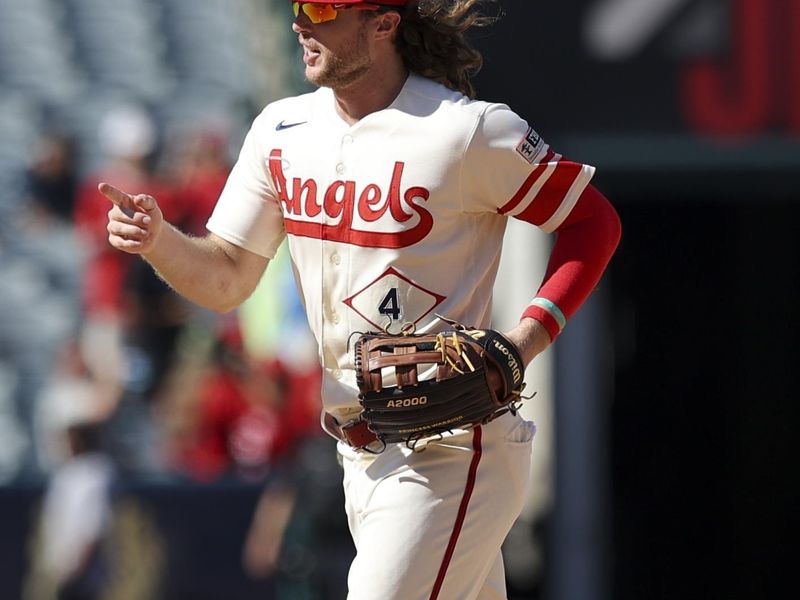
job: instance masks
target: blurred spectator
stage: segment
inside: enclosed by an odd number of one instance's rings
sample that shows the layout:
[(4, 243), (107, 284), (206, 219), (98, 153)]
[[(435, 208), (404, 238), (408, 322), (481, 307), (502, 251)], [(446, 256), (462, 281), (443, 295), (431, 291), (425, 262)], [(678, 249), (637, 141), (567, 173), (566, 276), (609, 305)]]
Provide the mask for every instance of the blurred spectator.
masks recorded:
[(109, 209), (108, 201), (97, 192), (97, 184), (102, 180), (111, 180), (123, 182), (132, 190), (146, 190), (153, 194), (162, 194), (166, 200), (165, 211), (169, 211), (172, 196), (166, 185), (152, 176), (151, 162), (157, 146), (157, 129), (149, 114), (139, 107), (130, 106), (113, 109), (102, 119), (99, 130), (100, 145), (106, 155), (107, 163), (98, 173), (92, 173), (81, 183), (76, 202), (74, 218), (76, 226), (86, 241), (91, 245), (92, 253), (84, 280), (83, 293), (84, 310), (90, 318), (103, 318), (114, 321), (122, 319), (125, 307), (123, 297), (124, 284), (129, 266), (139, 258), (115, 251), (107, 244), (106, 215)]
[(197, 404), (182, 435), (173, 440), (172, 463), (178, 471), (191, 478), (202, 481), (211, 481), (229, 473), (248, 479), (261, 479), (281, 461), (290, 460), (298, 444), (306, 437), (319, 434), (319, 370), (315, 368), (304, 372), (290, 370), (278, 359), (268, 361), (250, 359), (243, 350), (241, 336), (236, 328), (222, 336), (216, 343), (209, 369), (199, 382)]
[(232, 166), (227, 149), (227, 136), (222, 127), (206, 124), (183, 132), (173, 141), (166, 158), (168, 177), (175, 187), (175, 211), (180, 214), (176, 221), (187, 233), (200, 236), (207, 233), (206, 224), (223, 189)]
[(156, 124), (144, 108), (132, 105), (118, 107), (103, 117), (99, 129), (99, 141), (108, 161), (99, 172), (90, 174), (80, 186), (74, 212), (75, 224), (91, 250), (83, 281), (82, 297), (84, 320), (81, 350), (92, 378), (107, 390), (116, 389), (118, 406), (109, 423), (111, 450), (123, 468), (134, 470), (157, 470), (161, 468), (156, 447), (157, 433), (151, 410), (166, 374), (172, 366), (180, 333), (192, 314), (188, 304), (159, 279), (148, 265), (138, 257), (115, 251), (108, 245), (106, 226), (109, 204), (96, 189), (100, 180), (124, 181), (129, 189), (162, 195), (166, 199), (162, 209), (180, 222), (184, 211), (176, 203), (171, 184), (155, 176), (153, 167), (159, 136)]
[(169, 451), (174, 468), (192, 478), (204, 481), (213, 480), (227, 473), (259, 479), (283, 459), (292, 459), (299, 442), (322, 431), (319, 425), (321, 373), (314, 343), (293, 278), (293, 273), (287, 250), (284, 244), (277, 253), (258, 287), (241, 309), (219, 319), (217, 332), (212, 336), (205, 351), (196, 352), (204, 345), (194, 341), (195, 356), (185, 361), (174, 374), (163, 405), (162, 420), (170, 431), (171, 447)]
[(74, 141), (68, 136), (57, 134), (49, 134), (40, 139), (34, 148), (33, 161), (26, 175), (26, 186), (31, 208), (41, 218), (48, 218), (71, 224), (77, 184)]
[[(254, 358), (244, 349), (242, 333), (236, 321), (229, 320), (213, 346), (208, 367), (202, 376), (195, 379), (197, 394), (195, 402), (183, 400), (183, 427), (175, 428), (170, 451), (172, 468), (183, 475), (198, 481), (210, 482), (225, 477), (265, 482), (265, 487), (257, 505), (242, 550), (243, 569), (253, 580), (264, 580), (273, 586), (278, 598), (314, 598), (341, 597), (344, 591), (341, 587), (330, 597), (320, 591), (344, 582), (348, 562), (342, 563), (325, 555), (320, 545), (334, 544), (348, 536), (337, 531), (323, 541), (315, 528), (309, 526), (319, 518), (324, 522), (331, 511), (343, 501), (335, 462), (334, 441), (323, 435), (319, 426), (320, 402), (320, 371), (317, 364), (286, 365), (280, 356)], [(308, 511), (300, 515), (294, 510), (299, 497)], [(321, 463), (327, 465), (323, 473), (316, 469)]]
[(110, 459), (100, 448), (101, 423), (94, 414), (96, 407), (93, 403), (75, 400), (61, 416), (70, 457), (56, 471), (47, 488), (41, 514), (42, 564), (44, 573), (55, 587), (57, 600), (88, 600), (101, 598), (111, 582), (109, 551), (106, 543), (110, 532), (112, 516), (111, 494), (116, 471)]
[(294, 488), (288, 485), (271, 485), (266, 487), (257, 504), (252, 521), (244, 544), (242, 561), (245, 571), (252, 579), (266, 579), (272, 577), (279, 565), (279, 561), (287, 526), (294, 510), (297, 494)]
[(343, 598), (347, 595), (346, 582), (348, 569), (355, 553), (345, 520), (329, 518), (343, 505), (344, 497), (341, 481), (341, 469), (337, 462), (336, 441), (326, 435), (307, 437), (293, 450), (291, 462), (281, 466), (268, 481), (257, 504), (242, 551), (242, 561), (245, 572), (254, 580), (271, 580), (278, 598), (294, 599), (299, 598), (325, 600), (331, 598)]
[[(4, 282), (4, 289), (0, 297), (0, 358), (11, 377), (11, 385), (7, 392), (8, 411), (0, 410), (0, 429), (12, 428), (15, 435), (2, 435), (0, 478), (4, 477), (2, 471), (21, 477), (35, 475), (41, 470), (32, 447), (34, 406), (42, 386), (46, 384), (57, 350), (78, 329), (80, 280), (86, 252), (69, 220), (75, 192), (74, 147), (70, 139), (61, 135), (47, 133), (34, 146), (34, 154), (21, 178), (26, 184), (18, 199), (13, 221), (5, 223), (8, 234), (0, 251), (0, 277)], [(0, 404), (4, 403), (4, 390), (0, 390)]]
[(63, 433), (65, 423), (82, 419), (92, 423), (106, 422), (114, 406), (117, 390), (104, 388), (99, 382), (93, 380), (80, 351), (77, 339), (70, 339), (63, 346), (59, 352), (49, 379), (39, 394), (35, 414), (36, 445), (39, 463), (45, 472), (49, 472), (68, 459), (71, 455), (67, 437)]

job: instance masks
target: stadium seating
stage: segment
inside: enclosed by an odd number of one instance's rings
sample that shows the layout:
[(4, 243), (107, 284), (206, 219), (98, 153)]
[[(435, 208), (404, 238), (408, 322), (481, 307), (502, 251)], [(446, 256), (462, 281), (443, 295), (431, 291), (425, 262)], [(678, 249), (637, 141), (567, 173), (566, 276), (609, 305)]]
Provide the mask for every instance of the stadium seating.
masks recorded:
[[(163, 137), (204, 120), (224, 125), (232, 150), (237, 148), (251, 120), (264, 103), (297, 89), (301, 71), (300, 61), (286, 60), (288, 53), (299, 51), (289, 26), (291, 14), (285, 2), (273, 0), (0, 0), (0, 274), (3, 278), (2, 304), (9, 310), (0, 321), (0, 431), (17, 430), (16, 420), (29, 418), (26, 407), (47, 369), (47, 357), (34, 369), (22, 372), (34, 362), (17, 349), (36, 352), (66, 336), (78, 316), (72, 289), (53, 289), (53, 268), (69, 271), (72, 266), (58, 263), (57, 240), (32, 237), (18, 222), (25, 209), (24, 176), (38, 139), (54, 130), (68, 135), (77, 141), (79, 175), (83, 175), (101, 166), (104, 159), (97, 132), (104, 116), (120, 104), (141, 104), (151, 113)], [(0, 436), (0, 460), (19, 453), (11, 448), (11, 436)], [(13, 416), (14, 406), (23, 411)]]

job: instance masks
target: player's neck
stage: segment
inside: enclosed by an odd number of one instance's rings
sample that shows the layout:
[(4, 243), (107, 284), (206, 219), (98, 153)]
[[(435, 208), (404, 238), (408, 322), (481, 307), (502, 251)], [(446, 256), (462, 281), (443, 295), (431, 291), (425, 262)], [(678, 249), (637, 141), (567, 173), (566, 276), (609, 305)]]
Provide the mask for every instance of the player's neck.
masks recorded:
[(334, 89), (336, 101), (336, 110), (340, 117), (351, 126), (367, 115), (384, 109), (392, 103), (401, 91), (408, 77), (408, 72), (399, 56), (394, 60), (375, 64), (371, 69), (355, 82), (346, 87)]

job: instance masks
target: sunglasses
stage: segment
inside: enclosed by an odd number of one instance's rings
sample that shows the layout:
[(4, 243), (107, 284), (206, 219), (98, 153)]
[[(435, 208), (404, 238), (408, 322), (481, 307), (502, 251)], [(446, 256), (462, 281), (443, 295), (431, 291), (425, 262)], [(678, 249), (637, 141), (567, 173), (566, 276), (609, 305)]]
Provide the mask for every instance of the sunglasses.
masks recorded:
[(299, 17), (300, 9), (306, 15), (313, 24), (318, 24), (335, 20), (340, 10), (351, 8), (358, 10), (379, 10), (380, 6), (372, 4), (345, 4), (323, 3), (293, 2), (293, 10), (295, 17)]

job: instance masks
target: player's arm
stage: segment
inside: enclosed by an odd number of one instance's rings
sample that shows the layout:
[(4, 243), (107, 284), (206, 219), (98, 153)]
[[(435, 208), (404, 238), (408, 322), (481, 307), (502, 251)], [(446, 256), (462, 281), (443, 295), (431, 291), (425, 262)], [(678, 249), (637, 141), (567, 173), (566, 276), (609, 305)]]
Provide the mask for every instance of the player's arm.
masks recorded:
[(179, 293), (194, 303), (218, 312), (226, 312), (241, 304), (255, 289), (268, 263), (268, 259), (232, 244), (212, 233), (204, 238), (190, 237), (166, 222), (156, 200), (148, 195), (130, 195), (106, 183), (100, 183), (98, 190), (113, 203), (108, 215), (108, 237), (110, 245), (122, 251), (140, 255), (151, 264), (160, 276)]
[(542, 285), (532, 303), (525, 311), (519, 324), (505, 335), (518, 347), (526, 364), (554, 340), (567, 322), (587, 299), (600, 280), (619, 242), (621, 235), (621, 224), (615, 209), (597, 189), (590, 185), (585, 188), (571, 212), (555, 231), (557, 238), (551, 252)]

